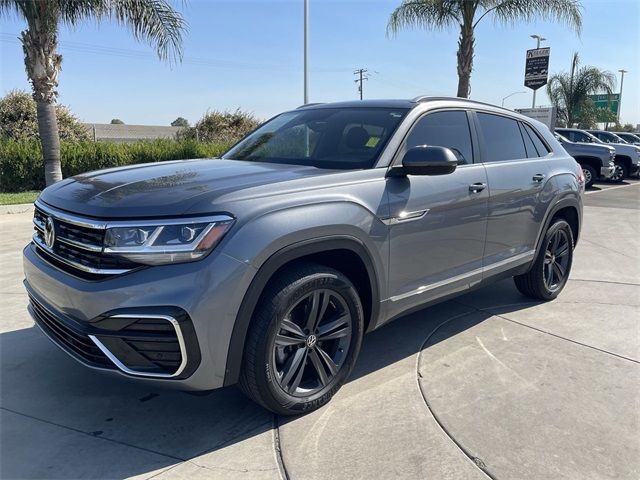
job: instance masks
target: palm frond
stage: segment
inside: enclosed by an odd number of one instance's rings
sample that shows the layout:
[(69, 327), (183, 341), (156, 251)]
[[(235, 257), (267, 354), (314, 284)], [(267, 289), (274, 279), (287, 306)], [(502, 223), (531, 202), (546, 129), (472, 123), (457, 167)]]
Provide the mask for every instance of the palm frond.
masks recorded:
[(112, 17), (121, 24), (129, 28), (136, 39), (148, 42), (154, 46), (160, 59), (165, 60), (178, 60), (182, 58), (182, 35), (187, 29), (186, 22), (180, 13), (173, 9), (171, 5), (165, 0), (110, 0), (110, 12)]
[(404, 0), (401, 5), (392, 12), (387, 25), (387, 36), (396, 35), (400, 30), (412, 28), (446, 29), (456, 25), (462, 22), (461, 15), (461, 5), (466, 0)]
[(616, 88), (616, 79), (614, 74), (608, 71), (604, 71), (592, 66), (580, 66), (578, 55), (574, 54), (570, 71), (555, 74), (550, 76), (547, 86), (547, 93), (551, 102), (557, 109), (559, 117), (569, 125), (574, 121), (576, 113), (587, 103), (589, 94), (610, 93)]
[(522, 20), (527, 21), (540, 20), (557, 21), (566, 25), (574, 29), (577, 33), (581, 33), (582, 27), (582, 8), (580, 0), (480, 0), (481, 5), (485, 10), (485, 14), (492, 13), (493, 18), (496, 22), (510, 25)]

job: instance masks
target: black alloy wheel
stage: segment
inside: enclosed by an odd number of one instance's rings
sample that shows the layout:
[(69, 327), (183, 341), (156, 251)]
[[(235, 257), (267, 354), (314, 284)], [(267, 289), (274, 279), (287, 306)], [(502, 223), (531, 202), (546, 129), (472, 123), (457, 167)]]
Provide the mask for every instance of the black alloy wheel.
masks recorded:
[(568, 280), (572, 265), (574, 245), (573, 232), (567, 221), (563, 218), (556, 218), (546, 231), (535, 259), (529, 270), (525, 273), (514, 277), (516, 287), (523, 294), (534, 299), (546, 301), (555, 299), (565, 286)]
[(562, 285), (563, 285), (569, 270), (571, 242), (565, 230), (557, 230), (552, 237), (548, 239), (544, 257), (544, 281), (545, 285), (550, 292), (554, 292)]
[(362, 304), (356, 288), (344, 274), (332, 268), (311, 263), (296, 263), (270, 280), (256, 308), (250, 325), (244, 350), (239, 386), (250, 398), (276, 414), (293, 415), (314, 410), (327, 403), (345, 382), (354, 366), (361, 345), (364, 328), (364, 316)]
[(296, 396), (307, 396), (317, 392), (331, 383), (334, 379), (348, 354), (352, 330), (352, 319), (345, 300), (338, 292), (326, 289), (315, 289), (296, 302), (280, 321), (272, 354), (279, 386), (288, 394)]

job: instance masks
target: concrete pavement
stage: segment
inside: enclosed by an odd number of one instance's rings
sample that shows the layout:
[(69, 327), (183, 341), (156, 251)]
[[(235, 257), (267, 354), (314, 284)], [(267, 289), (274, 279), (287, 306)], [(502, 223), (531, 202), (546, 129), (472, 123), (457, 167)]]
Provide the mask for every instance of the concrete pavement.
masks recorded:
[(576, 253), (571, 279), (558, 300), (548, 303), (529, 302), (507, 281), (404, 317), (367, 336), (354, 374), (328, 406), (300, 418), (276, 418), (245, 399), (234, 387), (199, 395), (148, 388), (126, 379), (100, 376), (75, 363), (46, 339), (28, 317), (22, 279), (20, 251), (31, 235), (30, 213), (0, 216), (0, 299), (3, 303), (0, 327), (0, 477), (5, 478), (249, 478), (253, 479), (396, 478), (477, 479), (488, 478), (640, 478), (640, 184), (630, 186), (591, 191), (587, 196), (583, 232)]

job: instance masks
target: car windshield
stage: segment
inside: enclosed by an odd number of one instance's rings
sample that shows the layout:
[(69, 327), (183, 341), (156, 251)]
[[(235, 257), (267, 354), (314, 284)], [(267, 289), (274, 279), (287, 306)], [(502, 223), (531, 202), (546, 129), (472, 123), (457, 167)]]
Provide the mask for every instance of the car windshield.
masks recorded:
[(600, 132), (599, 137), (602, 140), (607, 143), (621, 143), (623, 144), (628, 143), (627, 142), (618, 136), (612, 133), (608, 132)]
[(560, 141), (565, 142), (567, 142), (572, 143), (567, 138), (560, 134), (556, 132), (554, 132), (555, 137)]
[(630, 133), (620, 133), (622, 134), (618, 134), (618, 135), (629, 143), (640, 142), (640, 137)]
[(284, 113), (270, 120), (230, 149), (222, 158), (228, 159), (313, 166), (318, 168), (337, 169), (364, 169), (372, 167), (392, 134), (406, 114), (409, 109), (395, 108), (384, 108), (354, 107), (354, 108), (309, 108)]

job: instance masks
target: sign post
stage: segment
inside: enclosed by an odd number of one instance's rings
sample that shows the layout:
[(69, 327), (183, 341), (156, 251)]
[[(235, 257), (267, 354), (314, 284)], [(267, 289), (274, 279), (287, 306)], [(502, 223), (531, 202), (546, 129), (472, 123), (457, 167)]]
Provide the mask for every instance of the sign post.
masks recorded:
[(549, 61), (550, 48), (548, 47), (527, 50), (526, 55), (524, 86), (533, 90), (534, 90), (532, 108), (535, 108), (535, 102), (536, 90), (543, 86), (547, 83)]

